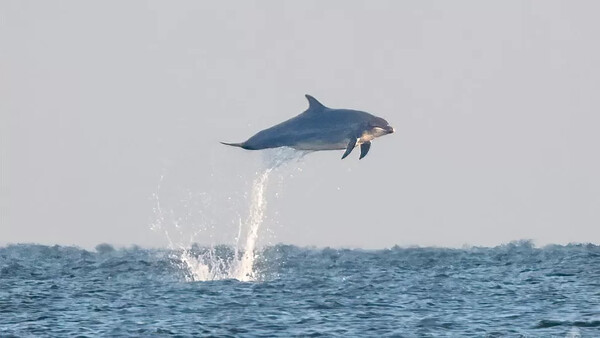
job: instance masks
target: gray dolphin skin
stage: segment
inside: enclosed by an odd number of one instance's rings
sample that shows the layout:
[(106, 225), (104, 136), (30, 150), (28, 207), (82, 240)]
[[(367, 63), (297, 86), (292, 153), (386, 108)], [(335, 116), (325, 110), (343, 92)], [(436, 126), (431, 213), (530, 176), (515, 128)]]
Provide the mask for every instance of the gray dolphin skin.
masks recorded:
[(366, 156), (371, 147), (371, 141), (375, 138), (395, 132), (394, 128), (390, 126), (386, 120), (362, 111), (346, 109), (335, 109), (326, 107), (307, 93), (306, 97), (309, 103), (309, 108), (304, 112), (288, 120), (259, 132), (242, 143), (221, 143), (226, 145), (238, 147), (249, 150), (256, 150), (281, 147), (289, 147), (299, 150), (311, 151), (328, 150), (340, 150), (345, 149), (342, 159), (346, 158), (356, 146), (360, 146), (360, 159)]

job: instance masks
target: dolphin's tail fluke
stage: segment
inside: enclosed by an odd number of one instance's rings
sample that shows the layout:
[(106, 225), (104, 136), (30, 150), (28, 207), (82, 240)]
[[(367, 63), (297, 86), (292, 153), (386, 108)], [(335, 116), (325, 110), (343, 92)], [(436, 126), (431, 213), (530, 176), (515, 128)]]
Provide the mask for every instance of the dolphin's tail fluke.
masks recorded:
[(234, 143), (220, 142), (220, 143), (225, 145), (237, 147), (244, 148), (244, 147), (243, 143)]

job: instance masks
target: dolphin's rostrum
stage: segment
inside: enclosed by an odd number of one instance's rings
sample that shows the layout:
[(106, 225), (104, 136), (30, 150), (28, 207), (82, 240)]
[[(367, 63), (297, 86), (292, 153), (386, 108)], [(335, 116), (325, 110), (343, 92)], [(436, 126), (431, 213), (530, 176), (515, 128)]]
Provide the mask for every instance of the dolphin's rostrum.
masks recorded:
[(336, 150), (345, 149), (342, 159), (348, 156), (356, 146), (360, 146), (360, 159), (366, 156), (371, 146), (371, 142), (374, 138), (395, 132), (394, 128), (390, 126), (386, 120), (362, 111), (343, 109), (334, 109), (326, 107), (309, 94), (305, 95), (309, 102), (309, 108), (304, 112), (288, 120), (259, 132), (243, 143), (230, 143), (220, 142), (226, 145), (239, 147), (250, 150), (256, 150), (286, 146), (299, 150), (315, 151), (322, 150)]

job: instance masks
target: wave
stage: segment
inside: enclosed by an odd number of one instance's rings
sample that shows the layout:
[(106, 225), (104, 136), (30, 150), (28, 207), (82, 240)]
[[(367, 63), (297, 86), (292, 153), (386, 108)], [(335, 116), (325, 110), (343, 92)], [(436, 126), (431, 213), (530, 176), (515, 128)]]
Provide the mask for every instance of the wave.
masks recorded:
[[(383, 268), (392, 266), (416, 270), (432, 267), (451, 265), (459, 269), (466, 269), (475, 267), (522, 266), (524, 271), (544, 270), (547, 276), (574, 276), (584, 267), (576, 263), (580, 260), (598, 259), (600, 255), (600, 246), (593, 244), (550, 245), (539, 248), (534, 247), (530, 242), (522, 241), (493, 247), (445, 248), (423, 247), (395, 247), (378, 250), (322, 248), (311, 248), (280, 244), (253, 251), (256, 281), (274, 280), (289, 269), (317, 269), (330, 267), (355, 269), (366, 264)], [(209, 269), (226, 271), (238, 262), (239, 256), (247, 254), (234, 246), (202, 246), (195, 244), (185, 249), (147, 249), (139, 247), (116, 248), (108, 244), (100, 244), (92, 251), (70, 246), (27, 244), (12, 244), (0, 248), (0, 273), (4, 276), (17, 275), (23, 273), (35, 276), (43, 276), (51, 270), (55, 272), (72, 274), (78, 271), (96, 271), (108, 274), (119, 272), (147, 272), (167, 278), (181, 279), (189, 281), (196, 281), (193, 270), (183, 257), (205, 262)], [(234, 277), (221, 276), (213, 279), (238, 279)], [(565, 264), (570, 261), (574, 264)]]

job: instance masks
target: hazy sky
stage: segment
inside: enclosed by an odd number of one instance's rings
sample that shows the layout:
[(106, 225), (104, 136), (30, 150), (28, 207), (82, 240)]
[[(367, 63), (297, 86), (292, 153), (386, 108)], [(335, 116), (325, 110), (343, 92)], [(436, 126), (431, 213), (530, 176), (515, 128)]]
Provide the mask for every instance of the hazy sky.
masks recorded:
[(594, 1), (159, 1), (0, 1), (0, 153), (1, 157), (0, 244), (29, 242), (91, 246), (104, 242), (120, 245), (167, 246), (165, 234), (148, 229), (158, 219), (153, 210), (160, 181), (160, 205), (176, 242), (186, 241), (195, 232), (202, 243), (232, 243), (239, 220), (248, 214), (250, 187), (263, 163), (261, 153), (222, 146), (217, 141), (243, 141), (257, 131), (301, 113), (308, 106), (303, 94), (312, 94), (327, 106), (365, 110), (388, 120), (397, 133), (375, 140), (368, 156), (360, 162), (356, 151), (342, 162), (342, 151), (317, 152), (277, 170), (267, 185), (267, 218), (261, 230), (261, 243), (377, 248), (397, 245), (494, 245), (520, 239), (532, 239), (537, 243), (600, 242), (600, 2)]

